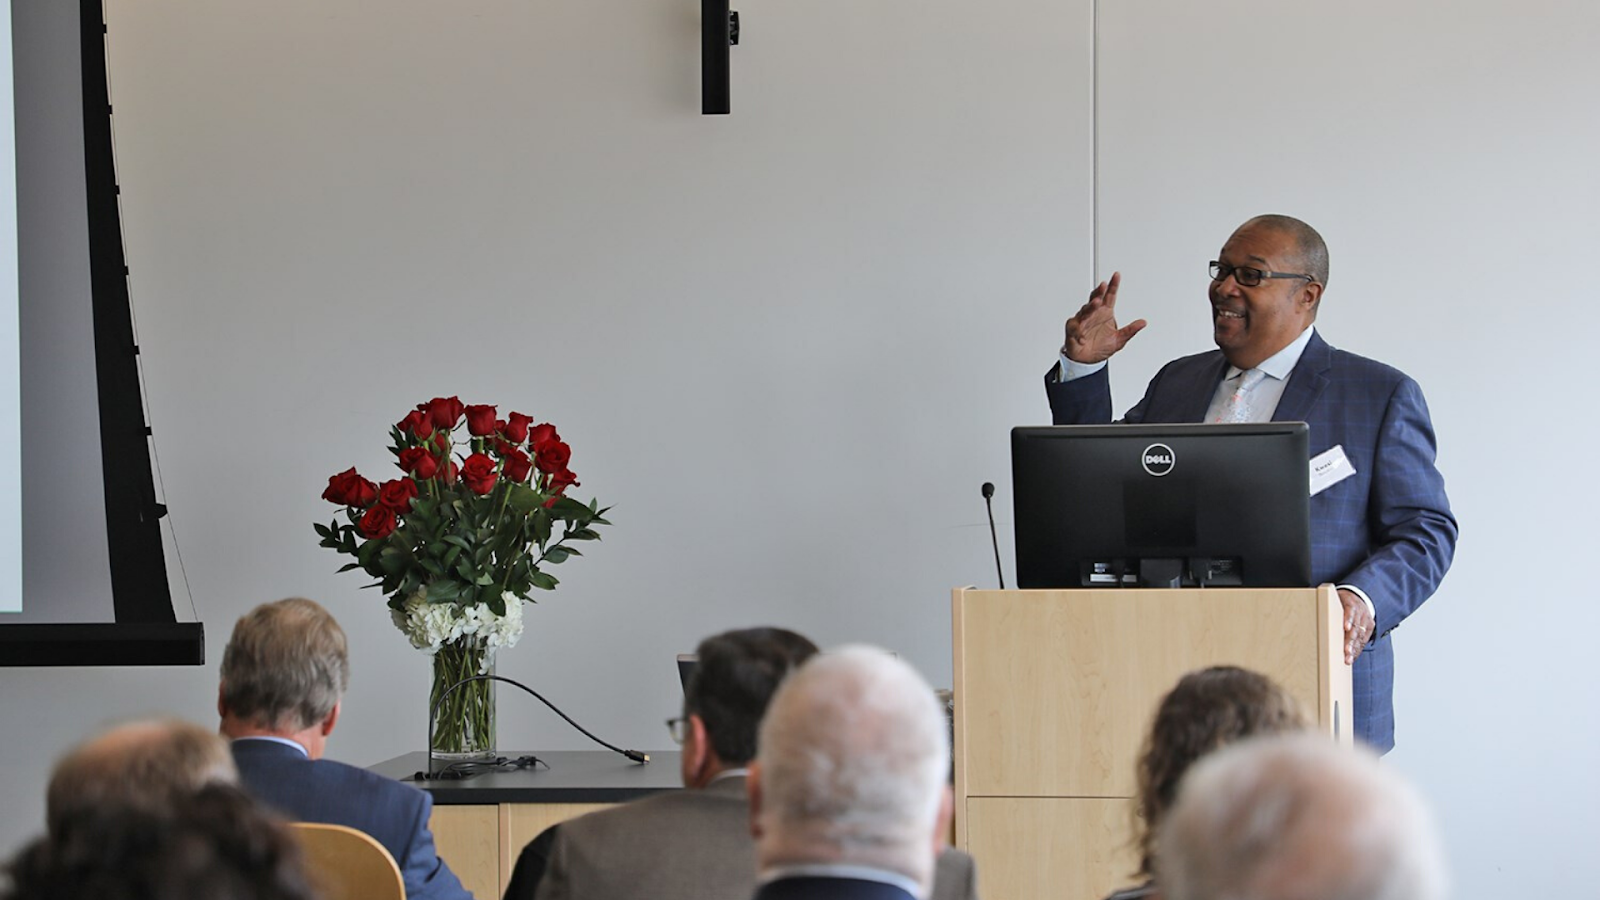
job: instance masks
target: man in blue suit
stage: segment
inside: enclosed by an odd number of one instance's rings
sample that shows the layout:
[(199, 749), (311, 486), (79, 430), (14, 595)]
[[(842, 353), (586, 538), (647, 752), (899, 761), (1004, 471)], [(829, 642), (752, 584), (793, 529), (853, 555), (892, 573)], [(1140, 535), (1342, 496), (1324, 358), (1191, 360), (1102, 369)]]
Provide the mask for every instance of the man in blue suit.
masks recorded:
[(354, 766), (323, 759), (326, 742), (337, 721), (349, 673), (347, 642), (341, 627), (325, 609), (308, 599), (292, 598), (259, 606), (238, 620), (223, 656), (218, 704), (222, 734), (232, 740), (232, 752), (243, 784), (251, 793), (292, 820), (337, 824), (354, 828), (373, 836), (390, 852), (401, 870), (408, 900), (471, 900), (472, 896), (437, 855), (428, 825), (433, 801), (425, 792)]
[[(1288, 216), (1268, 215), (1250, 219), (1234, 232), (1211, 265), (1210, 304), (1215, 350), (1169, 362), (1151, 381), (1142, 400), (1122, 418), (1129, 423), (1307, 421), (1313, 471), (1310, 506), (1313, 582), (1336, 584), (1344, 612), (1346, 662), (1353, 665), (1355, 736), (1382, 751), (1393, 748), (1393, 652), (1390, 633), (1435, 591), (1452, 560), (1458, 530), (1435, 462), (1437, 445), (1426, 404), (1418, 384), (1395, 368), (1331, 347), (1312, 328), (1328, 277), (1328, 254), (1321, 236), (1307, 224)], [(1146, 325), (1142, 319), (1119, 328), (1114, 315), (1121, 274), (1115, 273), (1068, 322), (1060, 362), (1045, 375), (1046, 388), (1055, 424), (1099, 424), (1112, 420), (1106, 361)]]

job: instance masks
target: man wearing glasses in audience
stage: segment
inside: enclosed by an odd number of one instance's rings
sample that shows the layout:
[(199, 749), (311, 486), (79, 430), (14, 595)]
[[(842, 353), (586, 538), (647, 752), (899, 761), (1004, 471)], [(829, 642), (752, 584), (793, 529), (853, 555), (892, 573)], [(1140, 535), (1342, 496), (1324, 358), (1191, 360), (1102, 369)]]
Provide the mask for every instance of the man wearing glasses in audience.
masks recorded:
[[(685, 790), (666, 792), (573, 819), (545, 830), (522, 850), (506, 891), (504, 900), (660, 900), (750, 897), (758, 878), (747, 791), (747, 766), (756, 757), (758, 728), (772, 696), (789, 673), (818, 651), (814, 643), (797, 633), (780, 628), (753, 628), (726, 632), (704, 640), (697, 649), (698, 663), (686, 687), (683, 716), (666, 723), (681, 748), (681, 772)], [(973, 896), (973, 861), (967, 854), (947, 849), (937, 868), (936, 900), (964, 900)]]
[[(1344, 609), (1345, 656), (1353, 671), (1355, 736), (1382, 752), (1393, 748), (1393, 651), (1389, 633), (1435, 591), (1452, 561), (1457, 529), (1436, 463), (1436, 441), (1420, 386), (1395, 368), (1331, 347), (1312, 327), (1328, 280), (1328, 252), (1321, 236), (1306, 223), (1285, 215), (1255, 216), (1235, 230), (1210, 266), (1210, 317), (1216, 350), (1171, 361), (1152, 378), (1144, 396), (1120, 421), (1142, 423), (1307, 421), (1311, 457), (1341, 477), (1313, 483), (1310, 509), (1313, 583), (1335, 583)], [(1119, 328), (1115, 316), (1121, 273), (1114, 273), (1067, 322), (1060, 360), (1044, 377), (1055, 425), (1111, 422), (1111, 400), (1106, 361), (1146, 326), (1142, 318)]]

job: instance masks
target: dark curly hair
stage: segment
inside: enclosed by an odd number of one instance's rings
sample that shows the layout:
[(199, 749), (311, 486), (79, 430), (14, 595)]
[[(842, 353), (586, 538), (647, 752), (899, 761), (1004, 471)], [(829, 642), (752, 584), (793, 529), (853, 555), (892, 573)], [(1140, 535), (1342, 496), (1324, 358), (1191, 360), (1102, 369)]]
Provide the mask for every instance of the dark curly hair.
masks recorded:
[(1139, 875), (1152, 875), (1156, 832), (1175, 799), (1180, 780), (1193, 763), (1215, 749), (1253, 735), (1296, 731), (1308, 728), (1308, 718), (1298, 701), (1266, 676), (1240, 667), (1218, 666), (1187, 673), (1160, 702), (1138, 762), (1138, 800), (1134, 830), (1141, 857)]
[(227, 785), (209, 785), (188, 796), (177, 796), (166, 809), (112, 803), (73, 810), (63, 816), (51, 833), (27, 846), (6, 868), (12, 883), (8, 889), (0, 889), (0, 900), (148, 900), (315, 900), (316, 895), (303, 867), (300, 850), (285, 825), (264, 811), (238, 789)]

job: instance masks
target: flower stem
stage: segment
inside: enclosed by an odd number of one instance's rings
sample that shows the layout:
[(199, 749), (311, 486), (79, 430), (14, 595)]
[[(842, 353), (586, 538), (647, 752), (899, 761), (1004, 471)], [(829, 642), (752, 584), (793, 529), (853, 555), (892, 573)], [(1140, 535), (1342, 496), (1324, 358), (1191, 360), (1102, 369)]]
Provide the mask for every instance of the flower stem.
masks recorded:
[(493, 682), (488, 680), (467, 683), (448, 695), (440, 706), (440, 698), (448, 688), (463, 680), (480, 674), (486, 649), (480, 640), (460, 640), (442, 645), (433, 657), (433, 683), (430, 699), (430, 709), (439, 704), (439, 712), (434, 724), (433, 750), (438, 753), (459, 754), (475, 754), (492, 751), (494, 742), (494, 701)]

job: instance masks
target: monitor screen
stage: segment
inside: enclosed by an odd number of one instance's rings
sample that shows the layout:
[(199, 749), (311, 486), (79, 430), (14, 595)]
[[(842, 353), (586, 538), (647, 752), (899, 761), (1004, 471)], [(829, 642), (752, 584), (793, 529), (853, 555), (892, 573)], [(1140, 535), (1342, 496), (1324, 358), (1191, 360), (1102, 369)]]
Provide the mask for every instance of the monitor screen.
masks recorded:
[(1310, 586), (1308, 431), (1304, 422), (1228, 425), (1177, 424), (1019, 427), (1012, 430), (1013, 496), (1018, 585), (1022, 588), (1227, 586), (1298, 587)]

